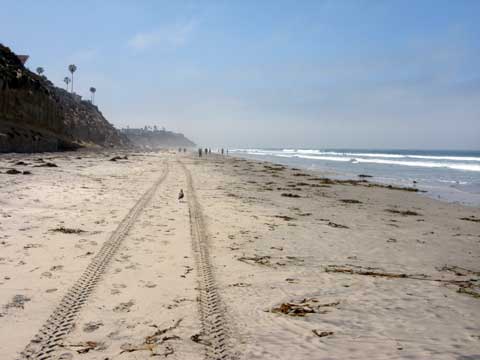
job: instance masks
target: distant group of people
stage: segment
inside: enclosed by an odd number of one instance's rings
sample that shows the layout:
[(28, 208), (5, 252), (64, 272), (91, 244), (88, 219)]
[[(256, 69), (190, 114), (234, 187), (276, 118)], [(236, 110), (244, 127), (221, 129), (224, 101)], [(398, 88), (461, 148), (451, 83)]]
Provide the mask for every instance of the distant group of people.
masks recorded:
[(202, 157), (203, 153), (204, 154), (206, 155), (211, 154), (211, 149), (206, 148), (204, 149), (200, 148), (198, 149), (199, 157)]
[[(206, 148), (204, 149), (200, 148), (199, 147), (198, 152), (199, 157), (202, 157), (204, 154), (205, 156), (211, 154), (211, 148)], [(225, 155), (225, 152), (228, 156), (228, 150), (227, 148), (226, 152), (224, 148), (220, 149), (221, 155)]]
[(184, 152), (188, 151), (187, 150), (186, 148), (181, 149), (183, 148), (179, 148), (178, 151), (179, 153)]

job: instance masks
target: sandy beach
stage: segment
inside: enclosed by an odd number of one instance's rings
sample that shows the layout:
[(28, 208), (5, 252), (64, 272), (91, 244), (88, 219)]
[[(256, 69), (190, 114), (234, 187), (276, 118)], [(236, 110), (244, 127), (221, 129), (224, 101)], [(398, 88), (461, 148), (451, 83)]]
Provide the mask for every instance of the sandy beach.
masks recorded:
[[(411, 191), (373, 184), (361, 179), (350, 181), (330, 180), (324, 175), (270, 163), (213, 155), (201, 159), (189, 153), (76, 152), (24, 155), (0, 155), (0, 359), (146, 359), (152, 356), (178, 359), (480, 359), (480, 209), (437, 201)], [(179, 190), (184, 189), (185, 199), (177, 201)]]

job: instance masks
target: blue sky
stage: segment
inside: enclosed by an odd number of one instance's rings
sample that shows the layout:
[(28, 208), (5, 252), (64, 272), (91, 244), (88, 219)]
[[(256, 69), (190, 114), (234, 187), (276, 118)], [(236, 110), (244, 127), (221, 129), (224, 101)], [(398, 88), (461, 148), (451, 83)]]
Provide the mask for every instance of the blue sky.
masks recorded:
[(96, 101), (109, 121), (119, 127), (126, 126), (158, 125), (184, 133), (200, 144), (237, 147), (318, 147), (397, 148), (437, 148), (480, 149), (480, 1), (363, 0), (271, 1), (9, 1), (0, 0), (0, 41), (16, 52), (31, 55), (28, 65), (32, 70), (41, 65), (50, 79), (60, 87), (69, 63), (76, 63), (75, 90), (86, 97), (90, 86), (97, 87)]

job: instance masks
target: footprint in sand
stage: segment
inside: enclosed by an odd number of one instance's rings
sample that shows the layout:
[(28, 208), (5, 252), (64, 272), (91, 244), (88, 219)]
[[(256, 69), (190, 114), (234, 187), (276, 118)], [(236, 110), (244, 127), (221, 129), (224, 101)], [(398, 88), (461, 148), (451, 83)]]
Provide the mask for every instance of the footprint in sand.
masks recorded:
[(127, 287), (125, 284), (113, 284), (114, 289), (111, 289), (111, 294), (114, 295), (120, 294), (122, 292), (118, 289), (123, 289)]
[(17, 308), (24, 309), (25, 305), (25, 303), (30, 301), (32, 300), (28, 297), (20, 294), (18, 294), (14, 296), (11, 301), (4, 306), (6, 309), (13, 308)]
[(89, 332), (87, 333), (93, 332), (100, 328), (100, 327), (104, 325), (103, 322), (99, 321), (92, 321), (85, 324), (84, 323), (83, 330), (85, 332)]
[(70, 360), (74, 359), (74, 355), (71, 353), (64, 353), (60, 355), (57, 359), (58, 360)]

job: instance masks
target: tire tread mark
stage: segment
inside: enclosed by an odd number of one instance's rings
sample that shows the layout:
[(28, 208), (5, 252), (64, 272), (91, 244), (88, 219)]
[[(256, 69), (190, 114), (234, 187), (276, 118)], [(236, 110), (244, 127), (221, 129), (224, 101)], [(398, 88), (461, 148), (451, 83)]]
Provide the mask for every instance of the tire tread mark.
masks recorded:
[(229, 330), (225, 315), (225, 308), (218, 292), (216, 284), (208, 247), (208, 239), (205, 225), (202, 210), (197, 198), (191, 174), (187, 167), (180, 160), (179, 162), (184, 171), (187, 181), (187, 189), (188, 193), (187, 198), (189, 209), (192, 242), (199, 280), (200, 302), (200, 308), (202, 327), (202, 334), (205, 338), (207, 344), (205, 356), (206, 360), (224, 360), (233, 359), (230, 353), (229, 342)]
[(64, 338), (73, 328), (75, 319), (81, 308), (88, 299), (99, 281), (116, 251), (119, 247), (134, 223), (155, 193), (160, 184), (164, 181), (168, 174), (169, 169), (168, 162), (164, 162), (165, 168), (161, 176), (157, 180), (142, 196), (123, 219), (86, 268), (80, 277), (66, 293), (51, 315), (25, 349), (20, 355), (19, 359), (38, 360), (46, 360), (52, 358), (52, 354), (59, 346)]

